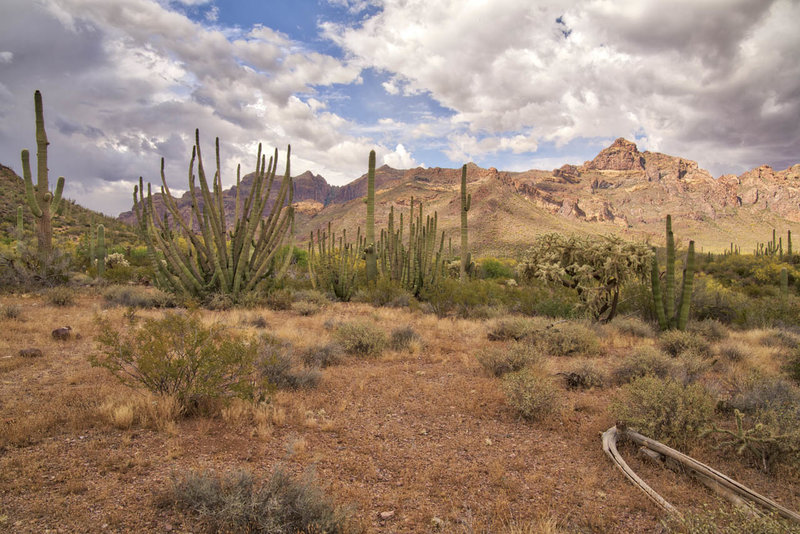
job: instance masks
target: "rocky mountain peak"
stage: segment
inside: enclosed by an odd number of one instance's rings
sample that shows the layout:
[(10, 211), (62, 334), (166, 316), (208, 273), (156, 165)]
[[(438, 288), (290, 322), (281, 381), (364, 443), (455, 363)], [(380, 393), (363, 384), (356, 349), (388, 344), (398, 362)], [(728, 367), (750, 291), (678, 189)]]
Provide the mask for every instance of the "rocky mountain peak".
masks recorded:
[(623, 138), (619, 138), (607, 148), (603, 150), (590, 162), (586, 162), (583, 166), (584, 170), (644, 171), (645, 169), (645, 158), (639, 151), (636, 144)]

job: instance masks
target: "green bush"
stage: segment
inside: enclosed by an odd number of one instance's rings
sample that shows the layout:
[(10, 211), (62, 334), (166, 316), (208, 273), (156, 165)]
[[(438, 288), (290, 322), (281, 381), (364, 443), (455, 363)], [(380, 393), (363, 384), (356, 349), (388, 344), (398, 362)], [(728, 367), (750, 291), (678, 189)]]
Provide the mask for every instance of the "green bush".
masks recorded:
[(613, 373), (616, 382), (622, 384), (627, 383), (637, 378), (645, 376), (652, 376), (663, 379), (670, 375), (674, 367), (674, 362), (667, 354), (657, 348), (648, 346), (642, 346), (634, 349), (631, 353)]
[(101, 353), (90, 358), (92, 365), (107, 368), (123, 383), (133, 386), (142, 386), (155, 393), (176, 396), (185, 408), (191, 408), (198, 400), (232, 396), (247, 398), (262, 397), (268, 385), (256, 377), (254, 366), (258, 352), (258, 342), (242, 339), (218, 325), (205, 326), (196, 312), (188, 313), (167, 312), (160, 318), (147, 318), (140, 326), (121, 331), (114, 328), (108, 319), (97, 318), (99, 333), (96, 339)]
[(309, 347), (302, 354), (302, 359), (306, 366), (313, 367), (323, 368), (338, 364), (342, 358), (343, 348), (337, 343), (329, 343), (324, 345)]
[(611, 411), (614, 418), (624, 422), (632, 428), (648, 437), (672, 446), (683, 447), (697, 439), (710, 421), (714, 407), (714, 400), (699, 383), (685, 386), (671, 378), (662, 379), (652, 376), (643, 376), (623, 386), (611, 405)]
[(594, 330), (580, 323), (572, 322), (561, 322), (548, 327), (538, 329), (530, 334), (531, 339), (543, 352), (556, 356), (591, 355), (599, 354), (601, 349), (598, 337)]
[(508, 402), (519, 414), (524, 419), (534, 421), (541, 420), (558, 412), (561, 406), (559, 389), (554, 385), (552, 380), (543, 373), (528, 369), (508, 374), (503, 377), (502, 386)]
[(694, 332), (675, 330), (663, 332), (659, 338), (659, 344), (660, 348), (672, 356), (677, 356), (686, 351), (693, 351), (698, 354), (707, 357), (711, 355), (711, 344), (698, 334)]
[(508, 305), (511, 310), (529, 316), (539, 316), (555, 318), (572, 318), (576, 316), (580, 301), (576, 292), (560, 285), (556, 286), (551, 286), (540, 280), (535, 279), (509, 291), (513, 296)]
[(504, 348), (499, 348), (491, 347), (478, 353), (476, 357), (478, 362), (484, 370), (489, 376), (500, 377), (508, 373), (519, 371), (526, 367), (533, 365), (539, 362), (541, 358), (540, 354), (536, 351), (532, 345), (527, 343), (515, 342)]
[(496, 279), (507, 279), (514, 278), (514, 267), (512, 263), (507, 260), (500, 260), (496, 258), (482, 258), (479, 263), (479, 275), (481, 278)]
[(610, 324), (615, 327), (619, 333), (641, 338), (650, 338), (656, 334), (652, 325), (634, 317), (616, 317)]
[(262, 337), (256, 367), (261, 377), (267, 381), (270, 386), (280, 389), (304, 389), (316, 387), (321, 377), (320, 372), (315, 368), (296, 368), (291, 344), (267, 335)]
[(208, 471), (193, 472), (173, 481), (169, 492), (164, 499), (164, 503), (198, 516), (214, 532), (281, 534), (310, 533), (342, 534), (361, 531), (350, 519), (347, 511), (337, 506), (317, 485), (311, 473), (300, 479), (293, 478), (281, 467), (274, 469), (270, 478), (262, 482), (258, 481), (247, 471), (233, 471), (220, 476)]
[(418, 332), (411, 326), (405, 326), (403, 327), (398, 327), (392, 331), (389, 343), (392, 350), (399, 351), (405, 351), (410, 349), (414, 345), (422, 345), (422, 338)]
[(385, 277), (380, 277), (374, 284), (370, 284), (356, 292), (353, 301), (369, 303), (375, 306), (398, 307), (407, 307), (413, 298), (412, 293), (404, 288), (399, 282), (393, 281)]
[(605, 385), (606, 379), (602, 371), (592, 362), (587, 360), (583, 360), (578, 362), (567, 371), (559, 374), (564, 377), (565, 383), (568, 389), (584, 389), (601, 388)]
[(707, 341), (712, 342), (720, 341), (727, 338), (730, 335), (728, 329), (719, 321), (715, 319), (707, 319), (699, 321), (694, 321), (690, 322), (687, 328), (687, 331), (697, 334)]
[(75, 305), (75, 291), (69, 287), (63, 286), (57, 286), (48, 290), (45, 294), (47, 301), (51, 304), (60, 307), (65, 307)]
[(544, 321), (527, 318), (515, 317), (517, 318), (509, 318), (500, 320), (490, 327), (486, 337), (492, 341), (504, 341), (513, 340), (517, 341), (526, 337), (534, 331), (538, 332), (544, 328), (546, 323)]
[(369, 356), (373, 357), (378, 356), (382, 353), (387, 344), (387, 338), (383, 330), (371, 323), (360, 321), (362, 322), (344, 322), (337, 325), (334, 331), (334, 337), (342, 346), (345, 352), (362, 356)]
[(138, 286), (123, 286), (116, 285), (108, 287), (103, 293), (103, 296), (106, 302), (111, 305), (120, 306), (144, 308), (163, 308), (174, 307), (176, 304), (173, 296), (158, 289)]

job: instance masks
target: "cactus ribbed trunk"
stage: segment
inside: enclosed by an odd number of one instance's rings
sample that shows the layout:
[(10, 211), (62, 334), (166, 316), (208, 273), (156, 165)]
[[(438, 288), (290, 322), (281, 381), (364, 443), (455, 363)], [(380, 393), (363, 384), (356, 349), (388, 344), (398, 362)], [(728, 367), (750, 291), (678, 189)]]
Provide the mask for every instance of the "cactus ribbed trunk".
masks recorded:
[(471, 205), (471, 195), (467, 194), (466, 180), (467, 176), (467, 164), (462, 166), (460, 198), (461, 200), (461, 208), (460, 212), (461, 222), (461, 251), (460, 278), (462, 282), (466, 280), (470, 257), (468, 241), (468, 225), (467, 214)]
[(682, 287), (677, 312), (675, 310), (675, 259), (676, 255), (670, 215), (667, 215), (666, 226), (667, 260), (665, 280), (666, 287), (662, 293), (659, 267), (654, 248), (651, 275), (651, 284), (654, 307), (659, 326), (663, 330), (676, 328), (680, 330), (685, 330), (689, 316), (695, 267), (695, 250), (694, 241), (690, 241), (687, 256), (683, 277)]
[(366, 246), (365, 253), (367, 282), (375, 282), (378, 275), (374, 222), (375, 180), (375, 175), (376, 155), (374, 149), (369, 153), (368, 172), (367, 197), (366, 232)]
[(663, 304), (663, 297), (660, 280), (660, 271), (656, 251), (654, 247), (653, 254), (651, 276), (651, 282), (655, 313), (661, 330), (666, 330), (668, 327), (668, 323)]
[(59, 213), (62, 208), (62, 193), (64, 185), (64, 177), (59, 177), (55, 193), (50, 192), (47, 162), (47, 148), (49, 144), (44, 125), (42, 94), (37, 90), (34, 95), (37, 153), (37, 184), (35, 188), (32, 179), (30, 164), (30, 158), (28, 150), (23, 150), (21, 156), (26, 192), (26, 199), (37, 224), (37, 252), (43, 268), (47, 266), (52, 255), (52, 225), (51, 218)]
[(97, 263), (97, 270), (98, 276), (102, 277), (104, 273), (106, 256), (106, 253), (104, 225), (100, 224), (97, 229), (97, 255), (96, 259)]
[(665, 313), (668, 323), (669, 328), (674, 327), (675, 283), (675, 252), (674, 235), (672, 229), (671, 215), (667, 215), (666, 220), (666, 254), (667, 252), (666, 277), (665, 306)]
[(690, 241), (687, 254), (686, 267), (683, 274), (683, 286), (680, 298), (677, 320), (677, 326), (678, 330), (685, 330), (688, 323), (690, 305), (692, 293), (694, 272), (695, 268), (695, 250), (694, 241)]

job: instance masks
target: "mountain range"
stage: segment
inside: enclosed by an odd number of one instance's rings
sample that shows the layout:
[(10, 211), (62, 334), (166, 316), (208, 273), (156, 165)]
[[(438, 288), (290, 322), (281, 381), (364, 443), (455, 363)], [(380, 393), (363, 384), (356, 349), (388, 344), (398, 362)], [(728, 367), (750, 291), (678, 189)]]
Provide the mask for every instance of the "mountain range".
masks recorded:
[[(695, 239), (699, 251), (721, 251), (734, 243), (747, 253), (760, 241), (770, 240), (773, 227), (783, 235), (789, 229), (800, 232), (800, 163), (778, 172), (765, 164), (738, 176), (730, 174), (715, 178), (692, 160), (649, 151), (640, 152), (634, 142), (619, 138), (584, 165), (564, 165), (558, 169), (511, 172), (467, 164), (468, 189), (473, 198), (469, 218), (471, 244), (483, 254), (515, 256), (538, 234), (546, 231), (612, 233), (633, 239), (663, 240), (665, 215), (671, 214), (676, 235), (681, 240)], [(423, 204), (426, 213), (438, 212), (439, 229), (458, 242), (460, 169), (434, 168), (394, 169), (385, 165), (376, 170), (376, 227), (384, 226), (391, 206), (397, 211), (407, 211), (412, 197)], [(293, 178), (296, 213), (296, 234), (300, 240), (331, 222), (333, 228), (353, 231), (365, 221), (366, 174), (344, 186), (332, 186), (321, 176), (308, 171)], [(225, 205), (231, 213), (235, 204), (235, 186), (223, 192)], [(188, 192), (177, 200), (181, 211), (187, 216), (192, 206)], [(254, 176), (248, 175), (241, 181), (242, 193), (248, 193)], [(132, 210), (118, 216), (124, 223), (136, 222)], [(156, 207), (163, 214), (160, 194), (153, 195)]]

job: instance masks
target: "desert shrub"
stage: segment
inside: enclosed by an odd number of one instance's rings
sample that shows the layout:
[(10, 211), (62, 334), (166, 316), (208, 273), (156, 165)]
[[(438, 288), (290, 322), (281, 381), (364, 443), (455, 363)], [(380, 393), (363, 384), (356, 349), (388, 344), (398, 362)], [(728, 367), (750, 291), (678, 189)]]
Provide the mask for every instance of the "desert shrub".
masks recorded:
[(507, 260), (502, 260), (495, 258), (482, 258), (479, 263), (479, 275), (481, 278), (500, 279), (509, 279), (514, 277), (514, 267), (513, 263)]
[(525, 369), (520, 371), (508, 374), (503, 377), (502, 386), (508, 402), (519, 414), (524, 419), (534, 421), (541, 420), (559, 411), (560, 407), (560, 395), (559, 390), (553, 383), (552, 379), (543, 373), (533, 370)]
[(702, 386), (698, 384), (684, 385), (671, 378), (662, 379), (652, 376), (645, 376), (636, 379), (623, 386), (611, 405), (611, 412), (615, 419), (623, 421), (634, 429), (648, 437), (673, 446), (683, 447), (695, 440), (710, 420), (715, 402)]
[(306, 301), (300, 301), (292, 303), (292, 310), (302, 316), (310, 316), (318, 313), (321, 309), (320, 305), (314, 302)]
[(482, 280), (470, 280), (463, 283), (456, 279), (445, 278), (440, 280), (435, 284), (425, 286), (420, 293), (419, 298), (428, 304), (433, 312), (440, 317), (451, 315), (467, 318), (473, 318), (476, 309), (480, 314), (486, 316), (486, 307), (502, 307), (512, 300), (514, 290), (501, 285), (494, 281)]
[(393, 281), (385, 277), (380, 277), (374, 284), (370, 284), (356, 292), (353, 301), (369, 303), (375, 306), (398, 307), (407, 307), (411, 301), (413, 297), (412, 293), (405, 289), (399, 282)]
[(692, 350), (701, 355), (706, 356), (711, 356), (711, 344), (698, 334), (692, 332), (676, 330), (670, 330), (661, 334), (658, 341), (660, 348), (672, 356), (677, 356), (683, 352), (688, 350)]
[(636, 317), (616, 317), (611, 323), (619, 333), (635, 337), (644, 338), (652, 337), (655, 333), (653, 326)]
[(344, 322), (337, 325), (334, 331), (334, 337), (341, 345), (347, 353), (363, 356), (379, 356), (387, 345), (387, 338), (383, 330), (371, 323), (361, 321), (359, 322)]
[(248, 471), (233, 471), (220, 476), (208, 471), (192, 472), (173, 481), (169, 494), (165, 495), (164, 502), (196, 515), (215, 532), (287, 534), (301, 533), (345, 533), (357, 531), (345, 510), (336, 506), (331, 499), (318, 487), (311, 473), (299, 479), (292, 478), (284, 468), (275, 468), (269, 479), (259, 482)]
[(572, 318), (576, 316), (580, 301), (575, 290), (560, 286), (551, 286), (540, 280), (532, 280), (512, 291), (513, 298), (509, 304), (510, 310), (529, 316), (539, 316), (555, 318)]
[(602, 388), (606, 381), (605, 377), (601, 370), (592, 362), (587, 360), (583, 360), (578, 362), (565, 372), (559, 373), (563, 378), (568, 389), (583, 389)]
[(752, 514), (750, 510), (743, 507), (726, 507), (725, 509), (713, 510), (705, 508), (699, 512), (687, 511), (679, 517), (675, 515), (663, 524), (668, 534), (800, 534), (800, 526), (793, 524), (778, 516), (770, 514)]
[(313, 367), (323, 368), (338, 364), (342, 358), (343, 350), (342, 346), (337, 343), (330, 343), (323, 345), (310, 347), (303, 351), (301, 358), (306, 366)]
[(154, 393), (175, 396), (186, 409), (194, 407), (198, 400), (231, 396), (251, 397), (260, 396), (266, 385), (255, 378), (254, 367), (259, 345), (254, 341), (245, 340), (217, 325), (205, 326), (197, 313), (183, 313), (167, 312), (160, 318), (147, 318), (138, 326), (119, 331), (105, 318), (97, 318), (99, 334), (96, 339), (101, 353), (90, 357), (92, 365), (107, 368), (123, 383), (133, 386), (142, 386)]
[(690, 322), (687, 328), (687, 331), (697, 334), (707, 341), (712, 342), (720, 341), (727, 338), (730, 335), (728, 329), (719, 321), (715, 319), (706, 319), (699, 321), (694, 321)]
[(144, 308), (166, 308), (175, 306), (175, 300), (173, 296), (158, 289), (154, 288), (147, 288), (139, 286), (125, 286), (115, 285), (109, 287), (103, 292), (103, 296), (106, 302), (111, 305)]
[(784, 372), (788, 375), (788, 377), (796, 383), (800, 384), (800, 351), (795, 351), (787, 360), (783, 367)]
[(275, 289), (268, 294), (266, 300), (266, 305), (271, 309), (278, 311), (284, 311), (291, 310), (294, 299), (291, 290), (287, 289)]
[(294, 302), (306, 302), (316, 304), (320, 309), (326, 306), (331, 302), (326, 295), (320, 291), (311, 289), (304, 289), (294, 293)]
[(487, 334), (487, 338), (492, 341), (496, 341), (519, 340), (524, 338), (532, 332), (541, 330), (544, 326), (543, 322), (527, 318), (516, 317), (516, 318), (501, 319), (491, 326)]
[(664, 378), (669, 376), (674, 366), (673, 360), (665, 353), (657, 348), (648, 346), (636, 347), (632, 352), (613, 373), (614, 378), (617, 383), (623, 384), (632, 381), (633, 379), (645, 376), (653, 376), (659, 378)]
[(750, 414), (772, 409), (784, 411), (800, 405), (800, 389), (788, 380), (776, 378), (761, 378), (747, 381), (731, 399), (729, 403), (732, 408), (737, 409), (744, 413)]
[(47, 301), (54, 306), (63, 307), (75, 305), (75, 291), (67, 286), (56, 286), (46, 291), (45, 296)]
[(677, 365), (673, 368), (672, 377), (684, 384), (689, 384), (694, 382), (710, 369), (715, 362), (704, 355), (690, 349), (682, 352), (675, 359)]
[(255, 315), (246, 319), (246, 323), (254, 327), (259, 329), (263, 329), (268, 327), (268, 323), (265, 317), (261, 315)]
[(476, 359), (483, 369), (489, 376), (500, 377), (508, 373), (519, 371), (526, 367), (536, 364), (541, 358), (540, 354), (536, 351), (532, 345), (527, 343), (516, 342), (502, 348), (491, 347), (481, 351), (477, 354)]
[(760, 340), (760, 344), (763, 346), (789, 349), (790, 350), (797, 350), (800, 346), (800, 336), (792, 332), (781, 329), (771, 329), (766, 332), (764, 336)]
[(263, 336), (261, 342), (256, 366), (261, 377), (267, 381), (270, 386), (280, 389), (302, 389), (315, 387), (322, 376), (316, 368), (296, 368), (291, 344), (269, 336)]
[(20, 320), (22, 317), (22, 309), (19, 305), (15, 304), (7, 304), (0, 306), (0, 315), (5, 319), (16, 320)]
[(718, 281), (712, 277), (700, 274), (695, 277), (692, 296), (692, 305), (690, 309), (691, 317), (700, 321), (708, 319), (716, 320), (726, 324), (742, 324), (745, 319), (743, 312), (747, 307), (747, 297), (731, 288), (725, 287)]
[(581, 323), (571, 322), (564, 322), (531, 332), (531, 341), (547, 353), (556, 356), (589, 355), (598, 354), (601, 350), (599, 340), (595, 331)]
[(389, 344), (392, 350), (399, 351), (405, 351), (414, 346), (420, 346), (422, 343), (422, 337), (412, 326), (405, 326), (403, 327), (399, 327), (393, 330), (390, 337)]
[(742, 343), (732, 342), (731, 341), (721, 344), (717, 347), (717, 353), (726, 360), (733, 362), (737, 362), (745, 360), (751, 351), (747, 345)]
[(204, 301), (204, 307), (209, 310), (218, 311), (224, 311), (232, 309), (234, 305), (233, 298), (227, 294), (218, 292), (208, 294)]

